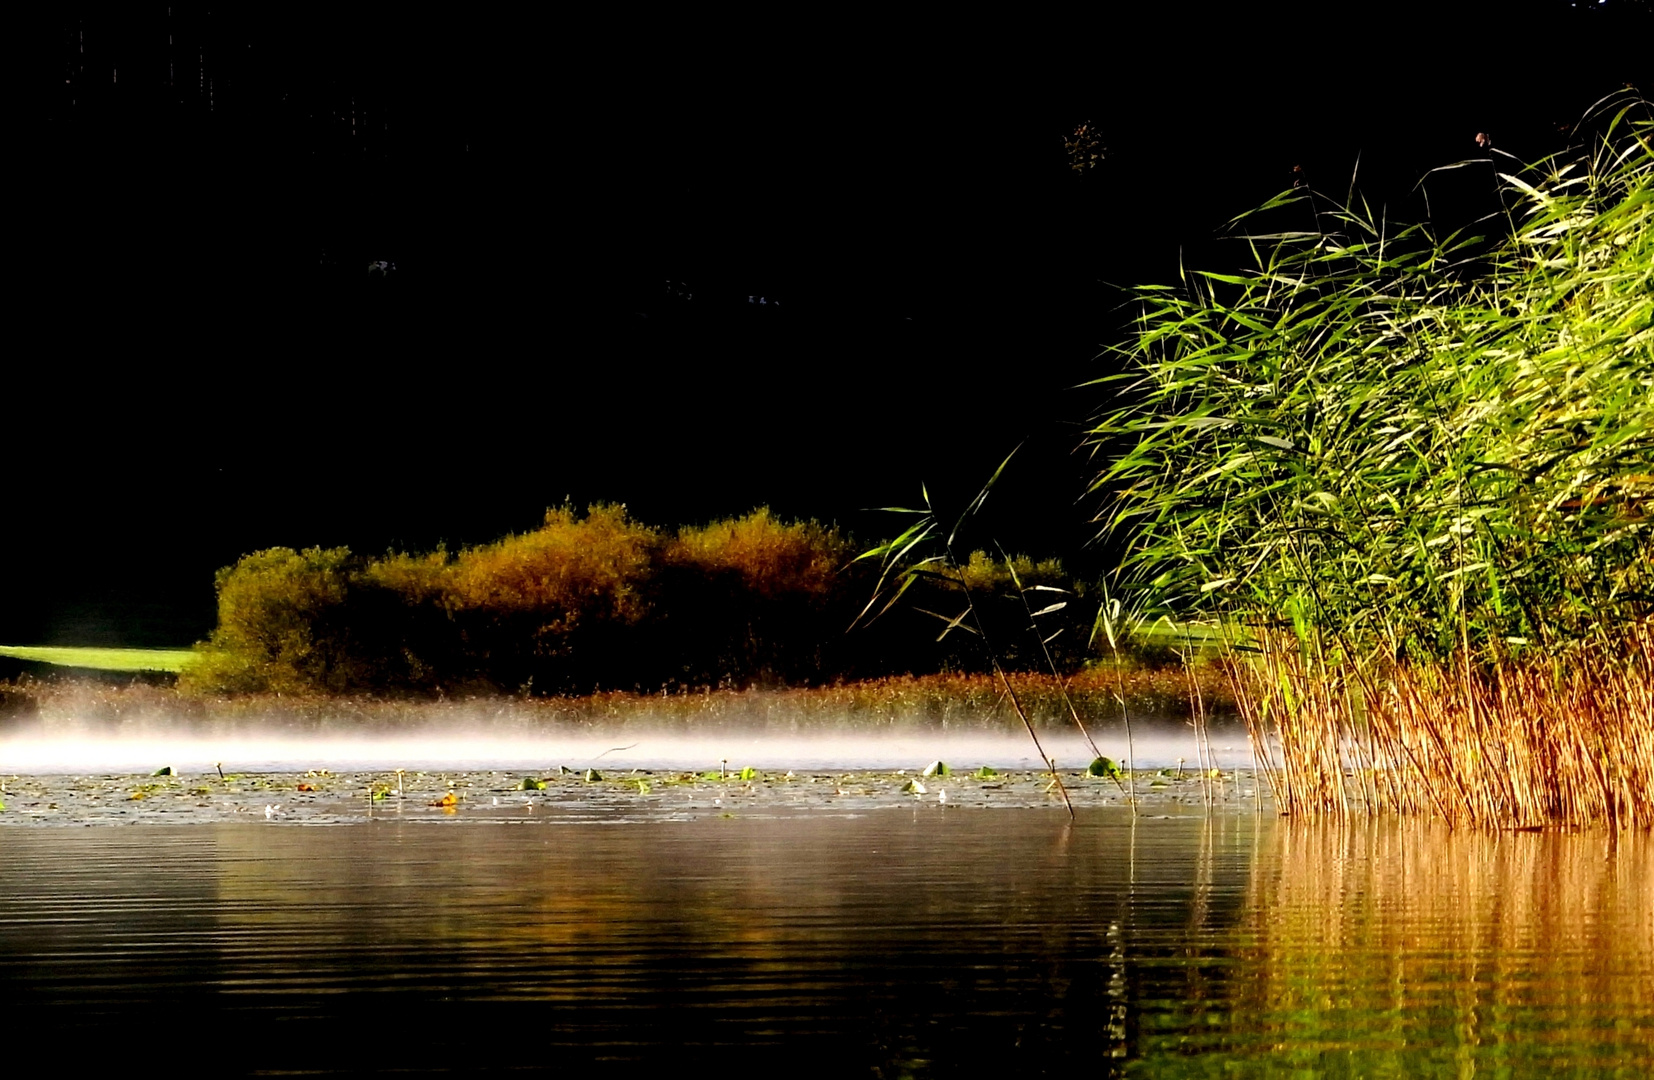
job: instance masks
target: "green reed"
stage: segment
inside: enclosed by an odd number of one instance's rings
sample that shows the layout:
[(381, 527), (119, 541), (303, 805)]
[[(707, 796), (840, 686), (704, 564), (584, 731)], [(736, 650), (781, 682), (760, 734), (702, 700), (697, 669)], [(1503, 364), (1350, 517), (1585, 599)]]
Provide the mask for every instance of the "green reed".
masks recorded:
[[(1650, 796), (1538, 808), (1545, 800), (1447, 798), (1467, 780), (1441, 771), (1453, 745), (1487, 739), (1489, 718), (1537, 723), (1528, 702), (1499, 696), (1500, 680), (1545, 670), (1556, 695), (1575, 669), (1641, 686), (1647, 620), (1654, 616), (1654, 329), (1654, 202), (1650, 198), (1654, 129), (1648, 103), (1628, 96), (1601, 101), (1588, 116), (1593, 141), (1578, 151), (1525, 167), (1503, 155), (1455, 167), (1486, 170), (1504, 209), (1470, 228), (1442, 236), (1428, 224), (1399, 226), (1353, 198), (1343, 205), (1306, 191), (1288, 192), (1234, 222), (1252, 263), (1239, 273), (1189, 272), (1180, 287), (1141, 288), (1142, 317), (1109, 385), (1115, 404), (1092, 425), (1089, 442), (1104, 462), (1094, 487), (1109, 499), (1104, 531), (1127, 549), (1114, 589), (1151, 609), (1215, 628), (1231, 646), (1237, 684), (1266, 762), (1279, 752), (1277, 794), (1286, 809), (1427, 805), (1447, 817), (1505, 821), (1654, 818)], [(1460, 715), (1468, 729), (1384, 732), (1407, 710), (1401, 689), (1427, 672), (1451, 673), (1460, 707), (1412, 710), (1426, 727)], [(1492, 747), (1467, 768), (1477, 784), (1500, 767)], [(1597, 725), (1595, 705), (1565, 708), (1570, 724)], [(1535, 783), (1582, 789), (1576, 778), (1540, 772)], [(1599, 748), (1581, 768), (1606, 768), (1620, 753)], [(1398, 770), (1428, 792), (1398, 793)], [(1258, 228), (1285, 217), (1302, 228)]]

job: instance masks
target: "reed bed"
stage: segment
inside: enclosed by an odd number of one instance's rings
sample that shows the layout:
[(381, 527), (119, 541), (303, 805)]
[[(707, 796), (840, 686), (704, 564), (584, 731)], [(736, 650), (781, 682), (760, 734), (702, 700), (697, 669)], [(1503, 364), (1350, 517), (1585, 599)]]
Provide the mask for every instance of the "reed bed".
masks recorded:
[(1393, 812), (1435, 815), (1450, 823), (1528, 829), (1557, 825), (1646, 828), (1654, 823), (1654, 624), (1642, 624), (1626, 634), (1626, 650), (1611, 667), (1603, 657), (1594, 666), (1507, 662), (1487, 672), (1418, 665), (1395, 666), (1381, 678), (1354, 682), (1308, 665), (1296, 640), (1281, 635), (1257, 654), (1233, 654), (1226, 663), (1238, 706), (1279, 809), (1286, 814)]
[(1252, 262), (1238, 273), (1191, 273), (1180, 288), (1142, 289), (1143, 319), (1110, 384), (1114, 403), (1091, 430), (1107, 537), (1128, 553), (1108, 590), (1127, 610), (1202, 627), (1223, 641), (1231, 684), (1286, 814), (1400, 811), (1469, 824), (1654, 826), (1650, 624), (1654, 624), (1654, 126), (1649, 102), (1624, 94), (1595, 105), (1577, 128), (1583, 141), (1571, 152), (1530, 166), (1500, 155), (1451, 167), (1481, 172), (1496, 210), (1470, 228), (1441, 236), (1429, 224), (1401, 227), (1353, 197), (1341, 204), (1311, 192), (1289, 192), (1234, 223)]

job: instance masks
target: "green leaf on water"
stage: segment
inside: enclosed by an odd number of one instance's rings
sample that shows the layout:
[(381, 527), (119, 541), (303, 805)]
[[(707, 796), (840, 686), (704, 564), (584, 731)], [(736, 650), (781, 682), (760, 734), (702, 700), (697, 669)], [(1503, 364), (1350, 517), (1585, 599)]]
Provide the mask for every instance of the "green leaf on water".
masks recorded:
[(720, 781), (724, 779), (723, 775), (716, 771), (709, 771), (701, 774), (701, 779), (711, 781)]
[(997, 777), (998, 775), (997, 771), (989, 766), (983, 765), (974, 774), (977, 778), (982, 779)]
[(1087, 769), (1087, 774), (1094, 777), (1109, 778), (1118, 781), (1122, 775), (1118, 764), (1108, 757), (1098, 757), (1091, 762)]
[(518, 786), (518, 790), (531, 791), (545, 790), (547, 785), (545, 780), (531, 777), (524, 777)]
[(589, 768), (585, 774), (585, 781), (590, 782), (600, 781), (604, 778), (601, 773), (595, 769)]
[(744, 767), (739, 774), (739, 779), (745, 781), (749, 781), (757, 779), (759, 775), (758, 770), (751, 767)]
[(165, 766), (154, 771), (151, 775), (159, 777), (162, 776), (173, 776), (173, 769), (169, 766)]
[(949, 766), (940, 760), (935, 760), (924, 768), (922, 775), (927, 777), (936, 776), (950, 776), (952, 771)]
[(918, 779), (910, 780), (901, 788), (901, 792), (910, 794), (921, 795), (928, 793), (926, 788)]

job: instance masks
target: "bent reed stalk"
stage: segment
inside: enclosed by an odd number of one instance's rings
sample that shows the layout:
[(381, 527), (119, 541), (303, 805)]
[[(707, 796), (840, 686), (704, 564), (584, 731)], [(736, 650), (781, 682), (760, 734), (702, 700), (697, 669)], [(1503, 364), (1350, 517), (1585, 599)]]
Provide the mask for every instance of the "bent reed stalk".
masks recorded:
[(1460, 163), (1490, 172), (1501, 208), (1469, 230), (1439, 238), (1428, 225), (1399, 228), (1365, 207), (1333, 205), (1311, 193), (1288, 192), (1238, 222), (1286, 216), (1305, 226), (1244, 235), (1256, 264), (1244, 273), (1187, 275), (1184, 289), (1142, 288), (1143, 316), (1114, 385), (1117, 403), (1090, 431), (1091, 448), (1108, 462), (1093, 485), (1109, 498), (1104, 533), (1127, 547), (1114, 589), (1185, 624), (1201, 624), (1227, 642), (1224, 664), (1281, 812), (1294, 815), (1400, 812), (1495, 827), (1590, 826), (1654, 828), (1654, 240), (1654, 126), (1648, 102), (1627, 95), (1598, 102), (1579, 129), (1598, 132), (1580, 153), (1523, 168), (1512, 158)]

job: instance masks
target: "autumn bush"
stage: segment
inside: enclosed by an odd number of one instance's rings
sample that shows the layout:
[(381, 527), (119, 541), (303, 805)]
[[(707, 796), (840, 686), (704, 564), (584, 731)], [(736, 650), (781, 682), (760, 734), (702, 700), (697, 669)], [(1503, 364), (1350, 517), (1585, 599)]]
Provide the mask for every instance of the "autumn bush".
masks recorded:
[(840, 531), (813, 522), (785, 523), (762, 508), (746, 516), (683, 529), (666, 545), (659, 575), (658, 648), (670, 661), (669, 680), (686, 685), (810, 682), (825, 678), (835, 667), (843, 632), (855, 614), (848, 606), (858, 575), (848, 570), (855, 551)]
[(463, 669), (470, 678), (508, 689), (539, 687), (546, 690), (584, 689), (587, 685), (631, 685), (643, 672), (637, 632), (649, 618), (654, 606), (651, 593), (664, 539), (658, 531), (631, 520), (623, 507), (601, 504), (580, 518), (568, 506), (548, 511), (544, 525), (538, 530), (461, 552), (442, 581), (440, 602), (458, 637)]
[(582, 514), (567, 506), (549, 510), (540, 528), (477, 547), (366, 558), (342, 548), (272, 549), (251, 554), (217, 574), (219, 624), (180, 684), (193, 693), (576, 694), (594, 691), (809, 685), (916, 672), (985, 670), (985, 652), (961, 633), (938, 641), (932, 619), (951, 610), (962, 583), (978, 596), (997, 646), (1019, 667), (1044, 665), (1015, 583), (1074, 607), (1052, 647), (1061, 666), (1074, 669), (1084, 657), (1092, 613), (1056, 561), (1002, 560), (977, 552), (950, 581), (933, 581), (916, 603), (848, 634), (872, 591), (874, 566), (855, 560), (855, 545), (835, 526), (781, 520), (767, 509), (668, 532), (637, 522), (619, 505), (595, 505)]

